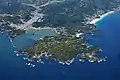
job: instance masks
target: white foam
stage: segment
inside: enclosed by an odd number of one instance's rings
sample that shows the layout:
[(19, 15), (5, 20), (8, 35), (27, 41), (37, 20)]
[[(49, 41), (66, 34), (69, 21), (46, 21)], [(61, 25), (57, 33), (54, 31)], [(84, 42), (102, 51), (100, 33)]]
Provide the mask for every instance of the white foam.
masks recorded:
[(22, 59), (27, 60), (29, 59), (24, 57), (24, 58)]
[(26, 64), (29, 66), (32, 64), (30, 63)]
[(83, 59), (79, 59), (80, 62), (84, 62), (84, 60)]
[(98, 62), (102, 62), (104, 60), (100, 59), (102, 60), (98, 60)]
[(17, 56), (19, 56), (18, 52), (16, 55)]
[(64, 65), (66, 63), (59, 61), (59, 65), (60, 64)]
[(87, 60), (92, 63), (96, 61), (91, 60)]
[(31, 64), (30, 67), (34, 68), (36, 66), (33, 64)]
[(44, 62), (42, 61), (39, 63), (44, 64)]

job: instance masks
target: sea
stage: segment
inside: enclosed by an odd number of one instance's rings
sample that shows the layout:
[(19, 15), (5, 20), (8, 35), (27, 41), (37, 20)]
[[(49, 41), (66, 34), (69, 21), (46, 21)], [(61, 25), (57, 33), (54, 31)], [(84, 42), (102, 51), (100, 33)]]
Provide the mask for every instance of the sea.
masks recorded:
[[(101, 32), (96, 34), (97, 35), (89, 36), (88, 39), (88, 43), (92, 45), (101, 46), (103, 50), (99, 55), (103, 56), (107, 56), (107, 60), (104, 62), (96, 63), (98, 62), (92, 63), (90, 63), (86, 61), (84, 62), (80, 62), (77, 60), (76, 60), (70, 65), (62, 65), (57, 62), (44, 60), (44, 64), (34, 62), (35, 65), (37, 65), (33, 68), (26, 65), (24, 64), (28, 61), (24, 60), (23, 61), (23, 56), (16, 56), (16, 54), (14, 52), (15, 48), (11, 45), (9, 38), (4, 32), (4, 34), (0, 33), (0, 80), (120, 80), (120, 12), (116, 12), (113, 14), (109, 15), (105, 17), (101, 20), (96, 23), (97, 25), (97, 29), (101, 30)], [(33, 38), (33, 36), (29, 35), (32, 33), (28, 32), (28, 34), (22, 35), (16, 38), (13, 42), (18, 48), (20, 48), (24, 46), (32, 45), (34, 43), (33, 39), (37, 40), (40, 36), (53, 34), (56, 35), (50, 30), (45, 32), (43, 31), (37, 32), (37, 38), (36, 36)]]

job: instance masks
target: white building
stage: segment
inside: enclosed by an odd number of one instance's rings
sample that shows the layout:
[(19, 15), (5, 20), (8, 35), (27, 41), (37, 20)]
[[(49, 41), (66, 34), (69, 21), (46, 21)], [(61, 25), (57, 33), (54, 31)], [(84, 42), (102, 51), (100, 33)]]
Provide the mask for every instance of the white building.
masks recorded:
[(82, 33), (78, 33), (77, 32), (76, 37), (79, 37), (84, 34)]

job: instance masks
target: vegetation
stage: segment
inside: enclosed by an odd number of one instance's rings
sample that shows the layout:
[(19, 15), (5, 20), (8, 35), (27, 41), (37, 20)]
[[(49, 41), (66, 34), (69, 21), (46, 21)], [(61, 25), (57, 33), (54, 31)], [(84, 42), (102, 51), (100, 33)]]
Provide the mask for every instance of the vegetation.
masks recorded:
[(0, 32), (7, 32), (11, 38), (15, 38), (17, 36), (25, 33), (25, 30), (15, 29), (17, 28), (9, 26), (9, 23), (5, 23), (1, 25), (0, 28)]
[(30, 16), (32, 16), (31, 12), (35, 10), (35, 8), (31, 6), (25, 5), (21, 3), (15, 2), (16, 1), (10, 2), (9, 1), (7, 2), (4, 1), (0, 3), (0, 13), (4, 14), (8, 14), (13, 15), (21, 16), (21, 20), (22, 19), (26, 21), (30, 19)]
[(96, 0), (66, 0), (65, 2), (49, 4), (49, 5), (42, 7), (42, 11), (40, 12), (43, 12), (45, 14), (43, 24), (45, 25), (43, 26), (59, 27), (63, 27), (67, 28), (67, 29), (69, 33), (76, 32), (76, 30), (80, 30), (82, 28), (86, 28), (87, 24), (86, 26), (87, 18), (91, 18), (91, 17), (96, 15), (97, 18), (99, 16), (97, 15), (103, 14), (109, 11), (110, 10), (114, 10), (114, 9), (119, 7), (120, 3), (120, 0), (98, 0), (100, 1)]
[(43, 23), (41, 22), (33, 22), (32, 26), (36, 28), (40, 27), (44, 27)]
[(59, 61), (64, 62), (70, 60), (71, 60), (77, 56), (79, 55), (80, 56), (83, 58), (85, 58), (87, 60), (91, 60), (95, 61), (99, 60), (99, 58), (94, 56), (92, 53), (95, 52), (99, 51), (100, 49), (99, 47), (91, 46), (87, 46), (87, 44), (86, 39), (82, 38), (83, 37), (79, 38), (78, 38), (70, 36), (61, 36), (57, 37), (58, 36), (54, 37), (45, 37), (42, 39), (38, 41), (32, 46), (31, 46), (24, 48), (24, 51), (28, 53), (30, 53), (28, 54), (32, 56), (28, 59), (33, 59), (30, 61), (32, 61), (37, 58), (39, 61), (43, 56), (42, 54), (46, 53), (47, 57), (46, 55), (46, 58), (51, 59), (55, 59)]
[(16, 28), (11, 27), (11, 24), (14, 24), (19, 25), (24, 23), (25, 22), (26, 22), (31, 19), (32, 13), (34, 10), (35, 12), (35, 8), (31, 6), (25, 5), (24, 4), (11, 0), (13, 1), (8, 1), (2, 0), (4, 1), (0, 1), (0, 23), (1, 21), (0, 27), (0, 31), (4, 32), (4, 31), (8, 33), (10, 36), (11, 37), (13, 38), (17, 36), (18, 35), (25, 33), (25, 30), (21, 30)]
[[(35, 59), (41, 60), (44, 54), (46, 58), (51, 59), (55, 59), (59, 61), (65, 62), (66, 61), (71, 60), (77, 56), (81, 56), (80, 57), (90, 61), (97, 61), (101, 59), (97, 55), (96, 57), (96, 52), (100, 50), (100, 48), (95, 46), (90, 46), (87, 44), (87, 40), (82, 37), (78, 38), (75, 37), (75, 33), (79, 32), (80, 33), (88, 33), (90, 34), (100, 30), (96, 30), (96, 26), (95, 26), (88, 24), (87, 23), (88, 19), (90, 19), (93, 17), (99, 17), (99, 15), (103, 14), (111, 10), (113, 10), (119, 7), (120, 3), (120, 0), (66, 0), (63, 2), (57, 2), (51, 3), (45, 6), (39, 8), (41, 8), (41, 9), (37, 11), (41, 12), (44, 14), (42, 21), (43, 22), (35, 22), (31, 25), (34, 27), (42, 27), (46, 26), (49, 27), (53, 27), (57, 28), (64, 27), (67, 34), (68, 35), (62, 35), (50, 37), (47, 36), (37, 41), (34, 45), (23, 48), (23, 51), (27, 52), (27, 53), (29, 56), (29, 60), (32, 61)], [(2, 14), (6, 13), (5, 14), (13, 15), (14, 16), (10, 16), (0, 17), (0, 22), (4, 23), (5, 22), (0, 28), (1, 31), (5, 30), (12, 36), (10, 37), (14, 37), (17, 35), (21, 35), (19, 34), (25, 33), (25, 31), (9, 27), (10, 23), (18, 24), (18, 23), (22, 24), (22, 21), (29, 21), (27, 20), (31, 19), (32, 13), (35, 9), (34, 7), (22, 4), (22, 2), (29, 3), (33, 3), (39, 5), (43, 4), (51, 0), (1, 0), (0, 3), (0, 13)]]
[(0, 18), (1, 20), (2, 21), (15, 24), (22, 24), (22, 21), (21, 21), (19, 16), (4, 16), (6, 17), (2, 17)]

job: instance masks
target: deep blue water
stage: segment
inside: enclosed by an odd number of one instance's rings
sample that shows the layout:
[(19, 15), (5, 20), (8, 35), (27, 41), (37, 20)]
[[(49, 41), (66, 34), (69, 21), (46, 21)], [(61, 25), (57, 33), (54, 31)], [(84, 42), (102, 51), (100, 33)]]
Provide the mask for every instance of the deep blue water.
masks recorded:
[[(45, 65), (36, 63), (36, 67), (35, 68), (31, 68), (25, 65), (26, 60), (25, 62), (22, 58), (23, 57), (16, 57), (13, 51), (14, 51), (14, 49), (9, 42), (9, 41), (8, 37), (4, 34), (0, 34), (0, 80), (120, 80), (120, 40), (120, 12), (117, 12), (116, 14), (110, 15), (99, 22), (97, 27), (101, 30), (101, 34), (100, 32), (97, 36), (90, 37), (89, 43), (95, 45), (101, 46), (103, 48), (103, 52), (99, 54), (109, 57), (108, 58), (107, 61), (102, 63), (93, 63), (83, 62), (85, 63), (75, 61), (72, 65), (68, 66), (66, 64), (65, 66), (58, 64), (56, 63), (58, 62), (49, 61), (45, 61)], [(23, 45), (22, 43), (21, 45)]]

